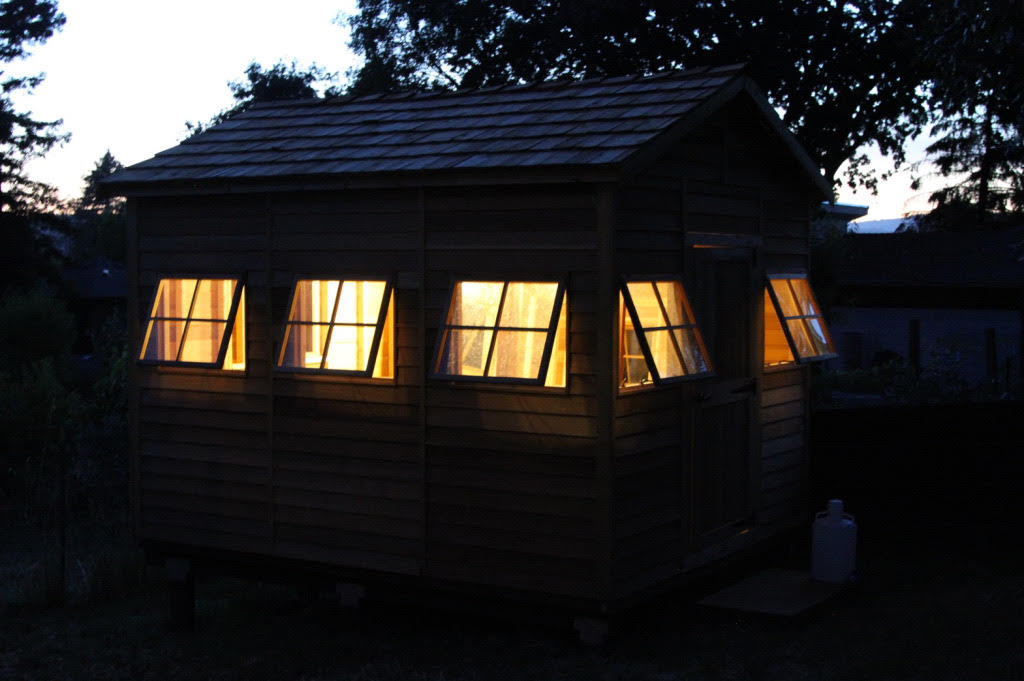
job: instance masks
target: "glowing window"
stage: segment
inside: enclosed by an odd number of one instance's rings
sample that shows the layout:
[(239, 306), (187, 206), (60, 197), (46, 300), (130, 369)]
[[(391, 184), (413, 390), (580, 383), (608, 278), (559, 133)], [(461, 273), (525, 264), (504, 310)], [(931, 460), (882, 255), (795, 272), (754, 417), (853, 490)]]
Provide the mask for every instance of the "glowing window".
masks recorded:
[(711, 368), (706, 349), (681, 282), (667, 279), (663, 281), (628, 281), (620, 291), (619, 332), (619, 387), (629, 387), (710, 373)]
[(555, 282), (494, 281), (458, 281), (453, 288), (434, 366), (434, 376), (531, 383), (563, 388), (566, 384), (566, 296), (563, 283)]
[(392, 286), (389, 281), (303, 279), (295, 283), (277, 366), (295, 370), (329, 371), (378, 378), (391, 378), (394, 374), (394, 358)]
[(824, 359), (835, 356), (830, 336), (806, 277), (788, 276), (771, 276), (764, 294), (764, 366), (778, 366), (793, 363)]
[(148, 319), (139, 359), (148, 363), (217, 368), (228, 370), (245, 370), (245, 314), (244, 287), (238, 279), (176, 278), (160, 279)]

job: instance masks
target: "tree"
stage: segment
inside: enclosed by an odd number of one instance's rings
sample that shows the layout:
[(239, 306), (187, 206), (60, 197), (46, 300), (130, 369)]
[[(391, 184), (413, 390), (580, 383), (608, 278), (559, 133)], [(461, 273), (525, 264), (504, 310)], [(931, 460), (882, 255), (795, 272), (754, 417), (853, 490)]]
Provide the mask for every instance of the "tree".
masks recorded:
[[(294, 61), (287, 65), (280, 61), (266, 71), (257, 61), (249, 64), (242, 80), (229, 82), (228, 86), (235, 101), (235, 105), (215, 115), (207, 124), (196, 122), (185, 122), (191, 136), (200, 133), (207, 128), (217, 124), (247, 109), (255, 103), (314, 98), (319, 95), (314, 85), (333, 81), (337, 76), (314, 64), (305, 70), (300, 70)], [(332, 87), (327, 87), (326, 95), (337, 94)]]
[[(55, 252), (52, 244), (39, 228), (42, 223), (50, 222), (53, 229), (58, 229), (57, 219), (46, 214), (58, 203), (55, 190), (48, 185), (31, 180), (25, 173), (25, 164), (29, 159), (41, 156), (68, 136), (59, 133), (60, 121), (39, 121), (29, 112), (19, 111), (12, 100), (12, 95), (20, 91), (30, 91), (42, 82), (42, 76), (7, 77), (0, 70), (0, 237), (3, 241), (0, 258), (0, 290), (13, 285), (28, 288), (40, 273), (50, 270)], [(0, 4), (0, 66), (24, 58), (30, 47), (46, 41), (65, 23), (65, 16), (58, 11), (56, 0), (3, 0)]]
[(934, 132), (939, 138), (926, 149), (942, 176), (954, 181), (932, 194), (931, 199), (936, 205), (935, 217), (938, 222), (957, 222), (960, 228), (987, 222), (991, 213), (1024, 212), (1024, 2), (990, 2), (982, 0), (942, 0), (932, 5), (933, 32), (924, 52), (924, 60), (930, 67), (930, 95)]
[(109, 148), (96, 163), (93, 169), (83, 177), (83, 192), (79, 202), (81, 208), (89, 210), (97, 210), (103, 212), (120, 207), (121, 202), (114, 198), (101, 198), (100, 183), (105, 179), (124, 167), (111, 153)]
[(728, 0), (681, 3), (674, 0), (544, 0), (540, 2), (479, 0), (358, 0), (359, 14), (351, 19), (352, 47), (366, 59), (364, 65), (354, 76), (350, 93), (389, 92), (404, 89), (475, 87), (556, 79), (648, 73), (663, 69), (746, 62), (749, 74), (767, 93), (788, 126), (832, 179), (844, 162), (850, 160), (847, 182), (874, 187), (877, 180), (866, 171), (867, 156), (855, 152), (871, 142), (902, 163), (904, 140), (919, 133), (926, 119), (919, 64), (906, 56), (914, 54), (922, 4), (887, 0), (784, 0), (774, 3)]
[(94, 166), (92, 170), (83, 177), (83, 192), (75, 212), (75, 223), (77, 230), (77, 257), (85, 259), (101, 257), (120, 262), (124, 260), (127, 221), (123, 210), (124, 199), (120, 197), (103, 197), (99, 187), (102, 181), (124, 167), (108, 149)]

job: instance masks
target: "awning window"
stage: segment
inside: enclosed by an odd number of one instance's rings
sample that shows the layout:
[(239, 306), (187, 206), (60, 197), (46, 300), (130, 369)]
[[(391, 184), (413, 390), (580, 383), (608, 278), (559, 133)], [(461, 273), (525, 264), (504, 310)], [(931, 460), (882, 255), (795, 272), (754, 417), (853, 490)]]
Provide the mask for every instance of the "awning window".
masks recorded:
[(236, 370), (245, 370), (245, 320), (244, 287), (238, 279), (192, 278), (163, 278), (159, 282), (148, 319), (139, 358), (143, 363), (203, 367)]
[(766, 367), (826, 359), (835, 356), (833, 345), (819, 307), (806, 277), (789, 275), (772, 275), (764, 292), (764, 363)]
[(631, 387), (653, 382), (658, 383), (706, 374), (712, 370), (705, 345), (681, 282), (673, 280), (656, 281), (629, 281), (621, 288), (619, 319), (619, 387)]
[(564, 387), (566, 383), (567, 360), (566, 297), (563, 283), (556, 281), (506, 281), (458, 281), (453, 286), (434, 364), (434, 377), (485, 381), (541, 384), (551, 387)]
[(277, 363), (278, 368), (302, 371), (331, 372), (378, 378), (391, 378), (394, 374), (394, 356), (392, 286), (388, 280), (352, 280), (300, 279), (294, 287)]

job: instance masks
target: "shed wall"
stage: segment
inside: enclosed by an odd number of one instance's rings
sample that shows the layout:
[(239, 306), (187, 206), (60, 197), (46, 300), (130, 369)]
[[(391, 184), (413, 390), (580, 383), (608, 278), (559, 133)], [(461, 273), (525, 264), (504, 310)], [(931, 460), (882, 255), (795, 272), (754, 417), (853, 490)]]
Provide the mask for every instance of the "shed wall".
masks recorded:
[[(723, 244), (740, 243), (755, 248), (755, 276), (759, 281), (767, 271), (807, 271), (810, 208), (816, 200), (803, 174), (780, 144), (768, 144), (758, 116), (743, 105), (733, 104), (663, 155), (649, 169), (633, 178), (617, 193), (615, 274), (621, 276), (680, 274), (687, 265), (686, 249), (696, 235), (719, 235)], [(745, 541), (727, 542), (711, 552), (692, 540), (694, 510), (687, 489), (689, 459), (693, 445), (694, 399), (701, 391), (701, 378), (680, 385), (621, 392), (615, 401), (614, 472), (614, 541), (613, 567), (616, 593), (625, 596), (655, 585), (685, 570), (721, 556), (731, 545), (741, 549)], [(757, 415), (761, 445), (753, 489), (753, 531), (746, 535), (752, 541), (802, 518), (808, 477), (806, 438), (807, 413), (806, 368), (757, 374)], [(700, 292), (689, 290), (691, 299)], [(759, 352), (755, 365), (762, 365)]]
[[(135, 366), (139, 395), (137, 476), (139, 537), (181, 546), (232, 550), (359, 569), (592, 598), (599, 559), (594, 480), (596, 435), (593, 342), (596, 273), (595, 194), (585, 187), (468, 188), (140, 199), (134, 207), (138, 239), (136, 329), (144, 321), (159, 277), (214, 273), (245, 277), (248, 369), (242, 374), (210, 370)], [(568, 385), (564, 390), (422, 380), (429, 370), (452, 279), (482, 277), (565, 279), (569, 298)], [(282, 372), (272, 368), (295, 277), (392, 276), (395, 282), (396, 376), (393, 382)]]

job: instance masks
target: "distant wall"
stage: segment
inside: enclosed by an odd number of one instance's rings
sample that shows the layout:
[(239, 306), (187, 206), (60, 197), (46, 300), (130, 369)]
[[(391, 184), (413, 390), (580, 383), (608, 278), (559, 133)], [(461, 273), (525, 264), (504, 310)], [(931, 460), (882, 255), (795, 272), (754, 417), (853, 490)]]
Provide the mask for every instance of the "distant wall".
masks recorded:
[(829, 364), (832, 369), (870, 368), (874, 359), (888, 353), (895, 353), (907, 361), (910, 336), (909, 331), (911, 319), (920, 323), (920, 360), (923, 367), (933, 366), (953, 373), (973, 386), (987, 380), (985, 339), (986, 328), (995, 330), (996, 360), (1001, 382), (1005, 380), (1008, 359), (1010, 377), (1018, 376), (1021, 355), (1020, 342), (1020, 312), (1015, 310), (920, 308), (835, 307), (832, 312), (831, 329), (840, 357)]

